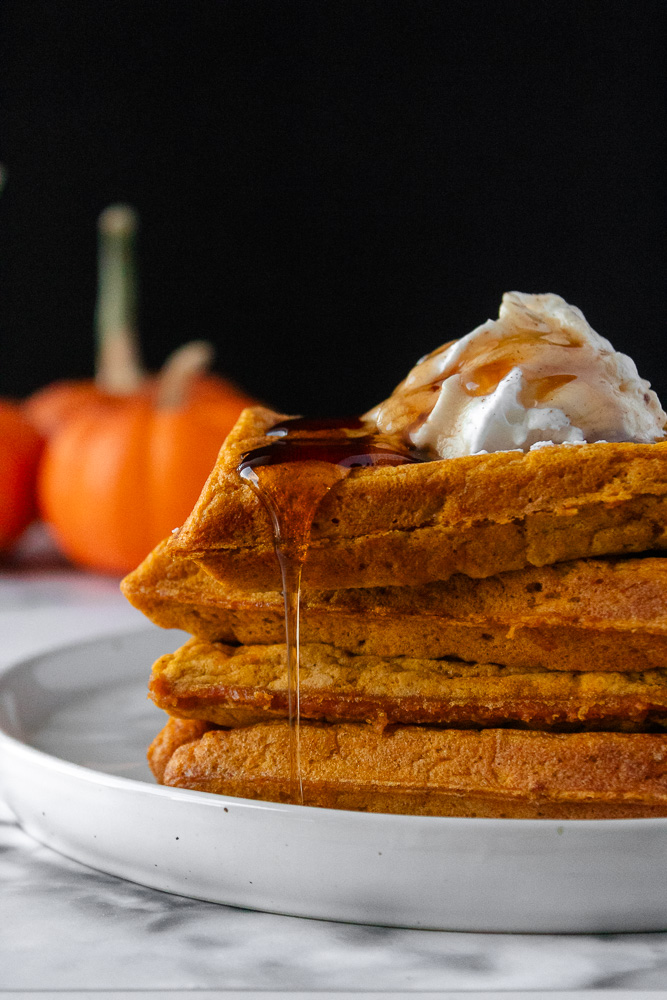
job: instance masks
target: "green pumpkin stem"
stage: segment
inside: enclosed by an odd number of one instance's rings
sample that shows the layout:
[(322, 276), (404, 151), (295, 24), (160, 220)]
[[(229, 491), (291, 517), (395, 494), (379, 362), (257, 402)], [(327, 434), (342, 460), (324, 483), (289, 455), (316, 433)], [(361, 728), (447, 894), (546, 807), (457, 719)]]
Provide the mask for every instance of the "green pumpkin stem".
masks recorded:
[(96, 374), (95, 380), (100, 389), (115, 395), (129, 395), (138, 389), (144, 377), (139, 348), (137, 326), (137, 275), (135, 245), (138, 222), (136, 212), (127, 205), (111, 205), (102, 212), (98, 221), (98, 292), (95, 319), (97, 341)]
[(180, 347), (171, 354), (163, 366), (158, 378), (158, 386), (156, 396), (156, 405), (161, 408), (176, 408), (182, 406), (187, 400), (193, 380), (207, 370), (212, 362), (214, 354), (213, 345), (204, 341), (192, 341)]

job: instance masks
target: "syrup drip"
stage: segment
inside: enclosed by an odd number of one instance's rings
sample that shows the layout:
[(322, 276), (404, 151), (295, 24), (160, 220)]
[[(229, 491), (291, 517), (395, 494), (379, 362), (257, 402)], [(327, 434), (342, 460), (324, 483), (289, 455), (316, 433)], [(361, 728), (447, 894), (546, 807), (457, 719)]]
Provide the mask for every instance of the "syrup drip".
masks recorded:
[(364, 430), (368, 433), (367, 426), (359, 416), (345, 418), (325, 418), (313, 419), (298, 417), (288, 418), (270, 428), (266, 433), (268, 437), (282, 436), (299, 431), (303, 431), (308, 434), (324, 431), (338, 430), (346, 434), (350, 434), (359, 430)]
[(420, 457), (398, 443), (371, 432), (361, 418), (310, 420), (293, 417), (275, 425), (266, 432), (274, 441), (245, 454), (238, 467), (239, 474), (254, 490), (270, 515), (273, 530), (275, 550), (281, 572), (284, 601), (288, 680), (288, 702), (290, 737), (290, 797), (293, 802), (303, 805), (303, 786), (300, 753), (299, 656), (299, 612), (302, 569), (307, 555), (313, 521), (320, 503), (330, 489), (349, 474), (353, 468), (376, 466), (395, 466), (421, 461)]

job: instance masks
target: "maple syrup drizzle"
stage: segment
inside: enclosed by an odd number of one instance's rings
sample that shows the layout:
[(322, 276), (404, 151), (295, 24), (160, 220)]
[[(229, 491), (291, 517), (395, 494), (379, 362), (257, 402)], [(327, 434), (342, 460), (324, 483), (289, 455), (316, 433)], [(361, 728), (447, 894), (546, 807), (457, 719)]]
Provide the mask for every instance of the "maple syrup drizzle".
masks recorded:
[(300, 418), (285, 419), (265, 432), (273, 440), (268, 444), (244, 454), (238, 467), (239, 474), (254, 490), (270, 515), (274, 538), (274, 546), (281, 572), (284, 602), (288, 684), (288, 702), (290, 741), (290, 797), (293, 802), (303, 805), (303, 781), (300, 754), (299, 639), (300, 594), (302, 570), (307, 555), (313, 521), (322, 499), (336, 483), (347, 477), (354, 467), (409, 465), (423, 458), (401, 444), (375, 433), (358, 417), (311, 420)]

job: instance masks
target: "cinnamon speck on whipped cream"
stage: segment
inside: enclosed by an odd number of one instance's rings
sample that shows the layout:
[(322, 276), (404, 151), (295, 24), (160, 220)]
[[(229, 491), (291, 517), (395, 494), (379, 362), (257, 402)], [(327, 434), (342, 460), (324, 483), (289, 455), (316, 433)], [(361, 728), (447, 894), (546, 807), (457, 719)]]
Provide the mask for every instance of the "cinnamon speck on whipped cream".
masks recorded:
[(648, 443), (664, 439), (667, 416), (649, 382), (640, 377), (634, 362), (591, 328), (581, 311), (555, 294), (529, 294), (510, 291), (503, 296), (497, 320), (489, 320), (460, 339), (444, 345), (420, 360), (387, 400), (366, 414), (383, 434), (402, 435), (415, 447), (443, 459), (489, 452), (529, 449), (554, 444), (577, 444), (602, 441)]

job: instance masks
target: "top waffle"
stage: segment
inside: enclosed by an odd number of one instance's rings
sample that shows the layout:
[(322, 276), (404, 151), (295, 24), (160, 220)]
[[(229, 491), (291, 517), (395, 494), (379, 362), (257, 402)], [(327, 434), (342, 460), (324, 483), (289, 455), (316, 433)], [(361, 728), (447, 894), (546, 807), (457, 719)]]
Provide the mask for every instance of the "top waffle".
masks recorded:
[[(529, 453), (503, 452), (392, 467), (357, 468), (328, 492), (317, 509), (303, 575), (304, 586), (318, 589), (416, 585), (449, 578), (454, 572), (480, 578), (506, 571), (592, 556), (667, 549), (667, 441), (653, 444), (603, 443), (546, 447)], [(281, 586), (270, 516), (250, 486), (236, 472), (245, 453), (273, 442), (265, 433), (285, 416), (263, 408), (245, 409), (226, 441), (195, 508), (172, 542), (173, 556), (195, 560), (219, 580), (255, 590), (277, 590)]]

